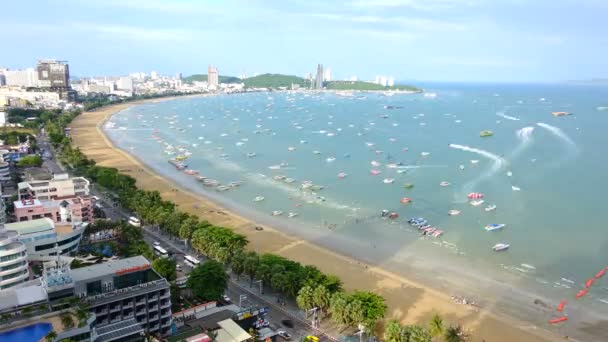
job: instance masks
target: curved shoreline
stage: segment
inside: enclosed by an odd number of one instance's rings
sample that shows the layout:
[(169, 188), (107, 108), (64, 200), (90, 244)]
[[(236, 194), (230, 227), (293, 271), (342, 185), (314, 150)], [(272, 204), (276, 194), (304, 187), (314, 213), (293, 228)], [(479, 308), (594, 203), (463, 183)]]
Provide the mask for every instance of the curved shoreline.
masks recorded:
[(249, 247), (260, 252), (272, 252), (308, 264), (315, 265), (325, 272), (336, 274), (344, 281), (345, 289), (362, 288), (377, 291), (385, 297), (389, 306), (388, 318), (396, 318), (406, 323), (426, 322), (434, 312), (441, 313), (448, 322), (463, 324), (468, 329), (472, 331), (473, 341), (484, 339), (494, 341), (551, 341), (561, 338), (541, 329), (526, 331), (519, 328), (531, 325), (508, 318), (498, 316), (486, 309), (477, 312), (472, 307), (454, 304), (447, 295), (375, 266), (363, 264), (356, 260), (319, 247), (308, 241), (291, 236), (267, 226), (263, 232), (254, 231), (254, 222), (225, 209), (201, 195), (190, 192), (172, 181), (162, 177), (150, 168), (126, 152), (116, 147), (102, 131), (102, 125), (112, 115), (131, 106), (142, 103), (168, 100), (155, 100), (111, 106), (97, 111), (84, 113), (76, 118), (71, 125), (74, 144), (80, 148), (85, 155), (103, 166), (114, 167), (136, 179), (138, 187), (148, 190), (158, 190), (164, 198), (178, 204), (181, 210), (202, 216), (214, 224), (225, 225), (246, 236), (250, 242)]

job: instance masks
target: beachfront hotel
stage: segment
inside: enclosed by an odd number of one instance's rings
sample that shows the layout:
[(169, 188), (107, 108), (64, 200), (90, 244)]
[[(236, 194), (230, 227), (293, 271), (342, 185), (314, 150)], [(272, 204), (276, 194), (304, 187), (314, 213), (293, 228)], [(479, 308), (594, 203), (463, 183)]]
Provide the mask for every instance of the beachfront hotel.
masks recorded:
[(83, 233), (88, 225), (88, 223), (79, 223), (73, 224), (69, 223), (57, 224), (48, 218), (42, 218), (28, 221), (9, 223), (5, 225), (7, 230), (15, 232), (19, 241), (24, 244), (26, 249), (29, 260), (40, 261), (47, 261), (58, 255), (68, 255), (78, 249)]
[(76, 196), (58, 200), (45, 200), (41, 201), (38, 199), (25, 199), (14, 202), (14, 212), (15, 220), (19, 222), (45, 218), (49, 218), (55, 223), (78, 222), (84, 222), (93, 223), (93, 199), (89, 196)]
[(21, 200), (31, 199), (46, 200), (62, 199), (80, 196), (88, 196), (90, 183), (85, 177), (71, 177), (67, 174), (57, 174), (51, 180), (29, 181), (18, 183), (18, 199)]
[[(71, 270), (68, 263), (61, 259), (44, 263), (43, 276), (27, 284), (0, 292), (0, 315), (10, 322), (3, 327), (9, 330), (22, 325), (52, 325), (47, 331), (54, 330), (59, 334), (55, 341), (63, 340), (104, 342), (140, 340), (143, 333), (165, 336), (170, 335), (172, 320), (170, 292), (170, 284), (151, 268), (151, 264), (143, 255), (119, 260), (112, 260), (86, 267)], [(53, 318), (66, 309), (65, 299), (79, 298), (81, 302), (88, 304), (90, 315), (84, 324), (71, 329), (64, 329), (59, 320)], [(23, 311), (29, 307), (29, 311), (34, 313), (31, 318), (23, 318)]]

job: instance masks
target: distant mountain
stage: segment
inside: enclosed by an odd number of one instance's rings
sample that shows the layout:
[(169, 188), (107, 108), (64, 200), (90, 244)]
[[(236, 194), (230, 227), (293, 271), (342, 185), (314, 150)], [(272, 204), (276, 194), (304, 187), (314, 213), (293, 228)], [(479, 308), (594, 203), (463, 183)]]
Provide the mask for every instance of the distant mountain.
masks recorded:
[[(202, 82), (206, 82), (208, 78), (208, 74), (194, 74), (181, 79), (185, 83), (191, 83), (195, 81)], [(242, 80), (240, 78), (231, 76), (224, 76), (220, 75), (218, 78), (220, 83), (242, 83)]]
[(243, 80), (245, 87), (252, 88), (276, 88), (285, 87), (290, 88), (292, 84), (297, 84), (303, 87), (310, 87), (310, 81), (300, 77), (292, 75), (274, 74), (264, 74), (256, 76), (247, 78)]
[(326, 89), (339, 90), (351, 90), (372, 91), (405, 90), (410, 91), (414, 91), (418, 92), (422, 90), (413, 86), (407, 85), (383, 86), (375, 83), (360, 81), (330, 81), (325, 83)]

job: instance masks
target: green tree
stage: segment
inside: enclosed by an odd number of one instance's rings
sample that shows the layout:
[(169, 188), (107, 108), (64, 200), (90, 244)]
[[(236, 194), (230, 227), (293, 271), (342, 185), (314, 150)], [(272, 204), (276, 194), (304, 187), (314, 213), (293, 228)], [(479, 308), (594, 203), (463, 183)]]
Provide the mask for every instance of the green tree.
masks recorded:
[(313, 297), (314, 291), (312, 287), (308, 286), (305, 286), (300, 289), (297, 296), (296, 301), (300, 309), (307, 311), (313, 308), (314, 306), (314, 301)]
[(136, 241), (129, 244), (128, 245), (126, 252), (125, 251), (126, 256), (132, 256), (143, 255), (146, 259), (150, 260), (154, 260), (155, 256), (154, 256), (152, 248), (145, 241), (139, 240), (141, 241)]
[(466, 335), (461, 326), (451, 326), (444, 330), (443, 339), (447, 342), (462, 342), (466, 341)]
[(397, 321), (393, 320), (390, 320), (385, 327), (384, 334), (384, 341), (389, 342), (408, 342), (405, 338), (404, 334), (403, 333), (403, 328)]
[(442, 336), (444, 332), (444, 327), (442, 318), (437, 314), (434, 314), (429, 324), (429, 330), (430, 334), (434, 337)]
[(20, 159), (17, 164), (18, 167), (26, 168), (29, 167), (38, 167), (42, 166), (43, 162), (42, 158), (40, 156), (36, 155), (28, 155), (30, 156), (25, 156)]
[(54, 341), (57, 337), (57, 333), (53, 330), (52, 330), (45, 336), (45, 340), (48, 342), (54, 342)]
[[(357, 291), (350, 296), (350, 302), (359, 302), (361, 306), (363, 321), (359, 321), (365, 323), (368, 327), (373, 328), (376, 322), (384, 317), (387, 307), (385, 303), (385, 299), (377, 294), (371, 292), (361, 291)], [(356, 320), (354, 323), (359, 323)]]
[(88, 311), (88, 307), (78, 305), (75, 311), (76, 318), (78, 322), (78, 327), (82, 327), (87, 324), (86, 323), (87, 320), (90, 316), (90, 312)]
[(423, 327), (416, 325), (412, 325), (403, 327), (403, 333), (406, 338), (405, 342), (406, 341), (411, 342), (432, 342), (432, 337), (428, 330)]
[(249, 281), (253, 281), (253, 279), (256, 275), (260, 264), (260, 258), (256, 252), (249, 252), (245, 258), (245, 264), (243, 265), (245, 268), (245, 272), (249, 277)]
[(60, 319), (63, 326), (65, 330), (67, 330), (73, 328), (75, 325), (73, 318), (71, 314), (72, 313), (64, 313), (60, 315)]
[(313, 294), (313, 298), (314, 306), (319, 308), (323, 314), (324, 313), (327, 312), (328, 306), (329, 308), (331, 295), (330, 293), (325, 286), (321, 285), (319, 285), (314, 289)]
[(331, 315), (333, 321), (340, 325), (346, 325), (350, 323), (348, 312), (348, 304), (349, 306), (347, 295), (343, 292), (337, 292), (332, 295), (330, 302), (330, 307), (329, 311)]
[(173, 281), (177, 278), (176, 267), (176, 263), (174, 260), (167, 258), (159, 258), (154, 260), (152, 264), (153, 269), (162, 277), (169, 281)]
[(231, 269), (233, 273), (237, 276), (237, 279), (240, 279), (240, 277), (245, 271), (246, 254), (242, 251), (240, 251), (234, 255), (231, 261)]
[(224, 292), (227, 287), (228, 277), (221, 263), (213, 260), (209, 260), (203, 264), (201, 264), (192, 270), (186, 284), (192, 291), (194, 295), (206, 301), (211, 301), (218, 300)]

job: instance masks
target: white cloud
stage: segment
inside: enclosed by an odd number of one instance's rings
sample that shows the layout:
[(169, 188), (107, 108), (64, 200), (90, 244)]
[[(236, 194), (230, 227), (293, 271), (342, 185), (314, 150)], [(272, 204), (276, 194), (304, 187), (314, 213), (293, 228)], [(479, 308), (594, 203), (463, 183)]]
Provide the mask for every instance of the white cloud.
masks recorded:
[[(348, 22), (366, 24), (382, 24), (389, 25), (385, 28), (385, 32), (396, 31), (425, 31), (429, 32), (444, 31), (452, 32), (455, 31), (463, 31), (468, 29), (467, 25), (463, 23), (450, 21), (411, 17), (397, 16), (390, 17), (380, 16), (371, 16), (349, 15), (329, 13), (316, 13), (306, 15), (318, 18), (341, 22)], [(381, 31), (381, 27), (377, 27), (377, 30)]]
[(462, 6), (472, 6), (478, 3), (478, 0), (355, 0), (351, 3), (357, 7), (369, 8), (372, 7), (407, 7), (419, 10), (424, 10), (428, 11), (452, 8)]
[(143, 41), (149, 40), (154, 41), (185, 41), (190, 40), (194, 37), (194, 32), (190, 30), (176, 29), (171, 28), (161, 29), (156, 28), (154, 29), (139, 27), (112, 25), (76, 25), (83, 29), (87, 29), (108, 36), (112, 36), (121, 39), (127, 39)]
[[(110, 5), (110, 6), (127, 8), (139, 10), (164, 12), (165, 13), (190, 14), (205, 12), (209, 12), (211, 6), (204, 1), (190, 1), (176, 0), (172, 1), (158, 0), (104, 0), (97, 3), (104, 6)], [(86, 3), (91, 4), (88, 0)]]
[(474, 67), (492, 67), (497, 68), (512, 67), (518, 65), (520, 65), (511, 60), (502, 60), (493, 58), (481, 59), (475, 59), (467, 57), (435, 57), (428, 60), (434, 64), (444, 66)]

